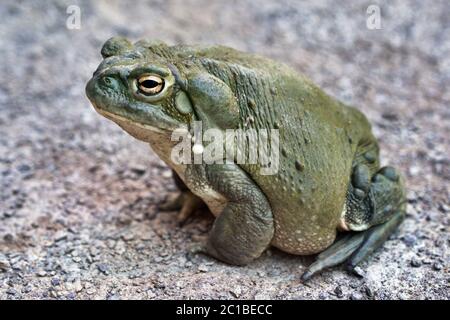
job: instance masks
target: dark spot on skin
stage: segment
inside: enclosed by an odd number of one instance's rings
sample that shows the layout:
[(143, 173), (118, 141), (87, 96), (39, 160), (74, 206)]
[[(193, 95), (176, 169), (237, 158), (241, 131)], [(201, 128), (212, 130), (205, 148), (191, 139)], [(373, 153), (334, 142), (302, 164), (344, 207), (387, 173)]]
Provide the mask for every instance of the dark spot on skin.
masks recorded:
[(275, 129), (279, 129), (279, 123), (278, 122), (274, 122), (274, 127)]
[(296, 160), (295, 162), (295, 166), (298, 171), (303, 171), (304, 167), (303, 164), (301, 164), (299, 160)]
[(281, 152), (284, 157), (288, 156), (287, 155), (287, 153), (285, 149), (283, 147), (281, 151)]

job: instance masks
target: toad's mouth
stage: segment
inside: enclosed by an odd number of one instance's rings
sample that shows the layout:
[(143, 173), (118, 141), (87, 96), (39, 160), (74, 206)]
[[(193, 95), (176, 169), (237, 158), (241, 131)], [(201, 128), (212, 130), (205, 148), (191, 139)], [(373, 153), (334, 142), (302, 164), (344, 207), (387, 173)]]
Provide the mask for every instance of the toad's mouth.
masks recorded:
[(96, 111), (103, 116), (108, 119), (111, 120), (121, 126), (124, 125), (129, 126), (133, 126), (147, 131), (151, 131), (157, 133), (166, 133), (170, 130), (166, 129), (166, 130), (156, 127), (152, 126), (148, 124), (129, 119), (125, 117), (102, 109), (97, 107), (95, 104), (93, 104)]

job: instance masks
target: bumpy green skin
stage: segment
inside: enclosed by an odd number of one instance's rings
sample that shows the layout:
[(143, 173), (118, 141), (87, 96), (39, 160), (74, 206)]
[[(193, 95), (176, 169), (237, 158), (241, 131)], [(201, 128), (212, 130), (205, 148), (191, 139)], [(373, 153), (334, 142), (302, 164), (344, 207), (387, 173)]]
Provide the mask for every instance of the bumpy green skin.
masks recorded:
[[(332, 244), (338, 230), (362, 230), (370, 228), (373, 212), (364, 213), (369, 206), (358, 201), (358, 196), (366, 197), (372, 176), (379, 170), (378, 146), (366, 117), (362, 113), (331, 98), (308, 80), (284, 65), (265, 58), (224, 47), (170, 46), (160, 43), (139, 42), (133, 45), (122, 38), (113, 38), (107, 42), (102, 50), (104, 60), (87, 86), (87, 95), (99, 112), (114, 121), (136, 138), (149, 142), (155, 151), (178, 173), (189, 189), (203, 199), (218, 217), (211, 233), (208, 249), (213, 256), (230, 263), (244, 264), (259, 256), (268, 245), (273, 245), (289, 253), (305, 255), (320, 252)], [(192, 120), (202, 120), (204, 128), (230, 129), (235, 128), (280, 129), (280, 171), (275, 175), (261, 175), (259, 165), (201, 165), (175, 166), (169, 159), (168, 151), (173, 144), (170, 140), (170, 131), (184, 124), (190, 124)], [(150, 99), (134, 94), (132, 84), (138, 74), (150, 71), (164, 76), (172, 86), (160, 97)], [(351, 184), (353, 168), (362, 165), (353, 175), (354, 184), (366, 190), (362, 191)], [(391, 186), (383, 180), (382, 193)], [(387, 221), (389, 215), (384, 219), (379, 219), (377, 223)], [(352, 210), (344, 211), (347, 204)]]

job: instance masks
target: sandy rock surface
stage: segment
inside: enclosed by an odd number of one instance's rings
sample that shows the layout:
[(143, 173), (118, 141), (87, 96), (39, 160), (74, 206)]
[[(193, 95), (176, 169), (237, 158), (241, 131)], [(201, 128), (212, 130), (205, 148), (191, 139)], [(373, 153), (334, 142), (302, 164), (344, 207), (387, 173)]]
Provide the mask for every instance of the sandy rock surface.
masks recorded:
[[(167, 299), (171, 298), (342, 299), (450, 299), (450, 277), (449, 272), (450, 90), (450, 3), (445, 1), (354, 1), (339, 5), (334, 1), (317, 1), (308, 5), (293, 1), (185, 1), (139, 1), (137, 5), (126, 1), (29, 1), (5, 0), (0, 3), (0, 228), (0, 299), (7, 299)], [(99, 52), (103, 41), (114, 35), (123, 35), (135, 40), (142, 38), (160, 39), (170, 43), (218, 43), (265, 55), (285, 62), (306, 75), (332, 95), (363, 110), (371, 121), (381, 145), (383, 163), (399, 167), (406, 177), (408, 185), (408, 217), (398, 232), (360, 270), (360, 277), (348, 275), (341, 267), (325, 272), (305, 285), (300, 283), (299, 275), (314, 258), (293, 256), (271, 249), (248, 267), (228, 266), (195, 252), (194, 248), (205, 241), (213, 219), (205, 212), (181, 228), (176, 225), (174, 212), (158, 212), (157, 205), (176, 190), (168, 169), (146, 145), (131, 138), (118, 127), (95, 113), (84, 95), (84, 86), (101, 59)], [(369, 30), (366, 26), (366, 8), (374, 2), (381, 7), (381, 30)], [(73, 3), (81, 8), (81, 30), (71, 30), (66, 27), (66, 8)]]

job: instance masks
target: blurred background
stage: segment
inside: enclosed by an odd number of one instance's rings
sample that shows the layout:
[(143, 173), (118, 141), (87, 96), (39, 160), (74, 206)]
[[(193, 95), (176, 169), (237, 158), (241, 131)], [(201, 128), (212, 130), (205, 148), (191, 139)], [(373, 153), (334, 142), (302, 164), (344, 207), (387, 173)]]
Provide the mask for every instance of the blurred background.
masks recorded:
[[(450, 39), (450, 4), (447, 0), (429, 2), (419, 1), (267, 1), (162, 0), (158, 1), (38, 1), (3, 0), (0, 5), (0, 220), (0, 299), (88, 299), (248, 298), (265, 299), (449, 299), (449, 226)], [(115, 125), (95, 113), (84, 95), (84, 86), (101, 60), (100, 48), (108, 38), (116, 34), (132, 39), (159, 39), (170, 44), (221, 44), (264, 55), (283, 62), (305, 74), (332, 96), (357, 107), (367, 115), (380, 142), (382, 161), (400, 168), (406, 177), (408, 186), (408, 216), (398, 233), (359, 270), (359, 277), (349, 275), (339, 268), (323, 273), (305, 286), (298, 281), (300, 275), (313, 257), (294, 257), (272, 249), (246, 268), (229, 266), (195, 253), (195, 246), (205, 241), (212, 219), (207, 213), (200, 214), (182, 229), (177, 226), (174, 213), (158, 212), (156, 206), (175, 190), (169, 170), (146, 145), (131, 138)]]

